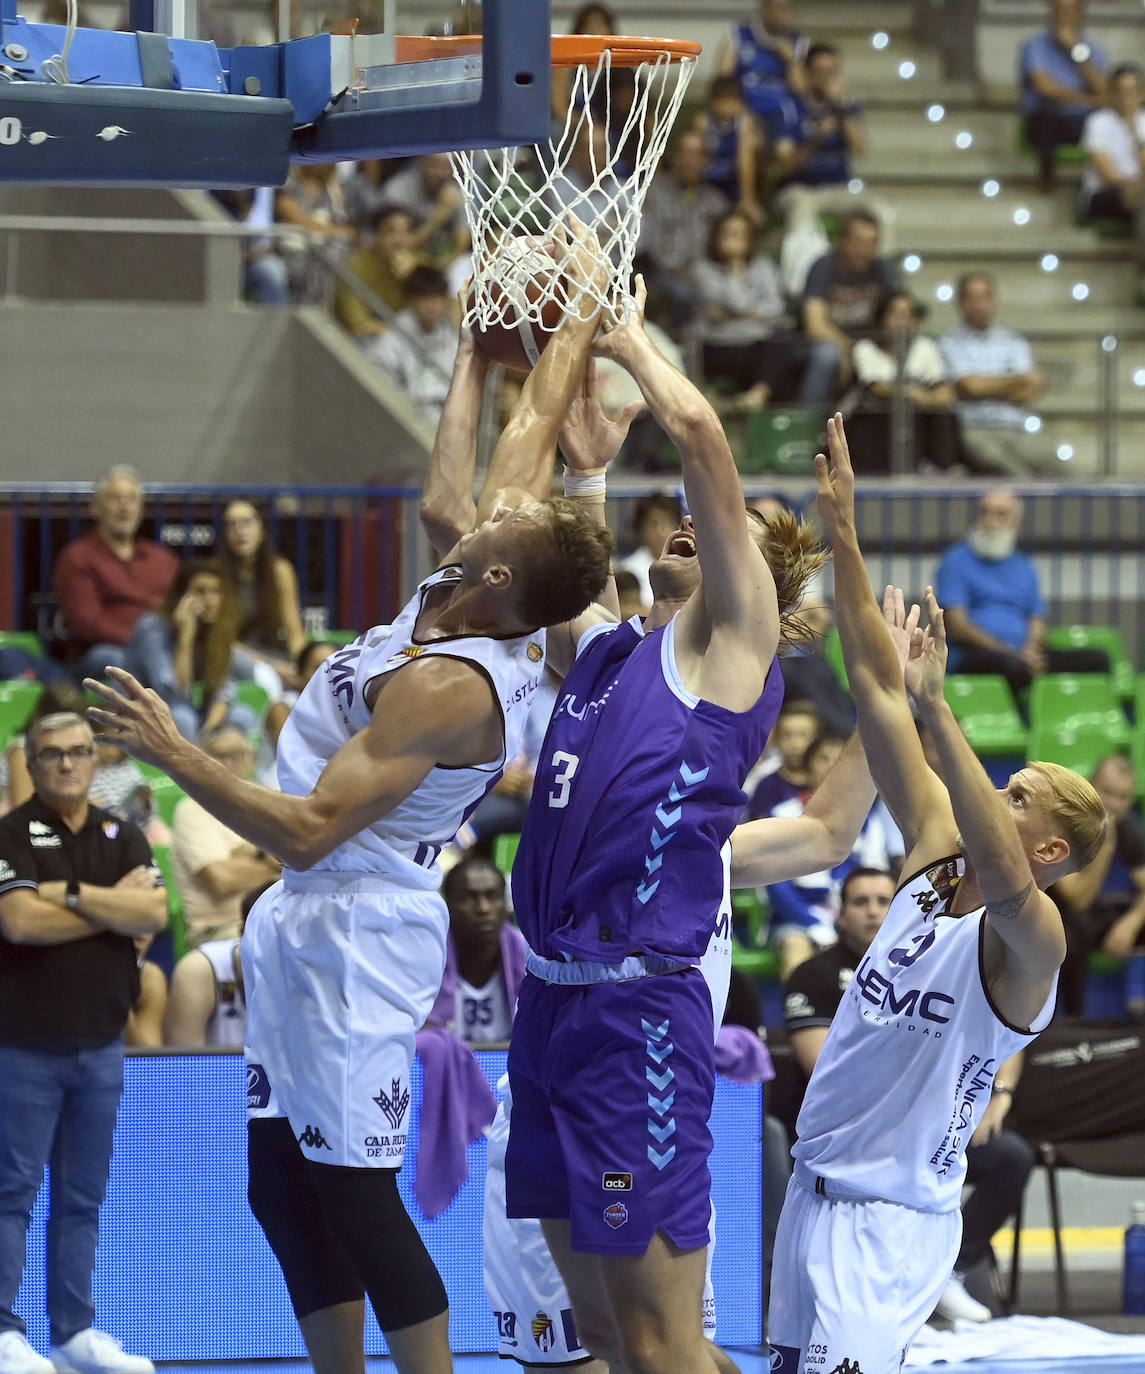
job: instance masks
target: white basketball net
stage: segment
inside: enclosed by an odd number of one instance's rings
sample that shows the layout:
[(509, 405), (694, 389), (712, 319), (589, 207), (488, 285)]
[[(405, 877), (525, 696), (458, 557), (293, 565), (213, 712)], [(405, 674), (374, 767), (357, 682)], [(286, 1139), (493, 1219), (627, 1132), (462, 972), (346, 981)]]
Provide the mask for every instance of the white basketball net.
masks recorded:
[[(672, 61), (667, 54), (632, 68), (632, 105), (624, 110), (614, 99), (612, 52), (605, 48), (595, 66), (584, 64), (572, 69), (571, 99), (564, 126), (546, 143), (527, 148), (452, 152), (453, 172), (462, 186), (473, 243), (474, 284), (466, 325), (515, 327), (526, 318), (542, 329), (556, 327), (541, 318), (546, 306), (557, 300), (563, 312), (578, 313), (583, 297), (622, 317), (627, 314), (632, 270), (646, 192), (662, 155), (696, 63), (692, 56)], [(608, 270), (606, 283), (578, 283), (566, 272), (575, 241), (571, 233), (553, 235), (557, 225), (567, 227), (573, 215), (594, 232)]]

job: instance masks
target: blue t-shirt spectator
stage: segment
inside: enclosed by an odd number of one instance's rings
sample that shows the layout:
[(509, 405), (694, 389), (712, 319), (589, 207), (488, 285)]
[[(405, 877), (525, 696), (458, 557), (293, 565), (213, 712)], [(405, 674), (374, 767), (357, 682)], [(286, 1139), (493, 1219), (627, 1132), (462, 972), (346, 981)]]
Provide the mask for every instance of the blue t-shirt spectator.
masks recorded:
[[(1039, 588), (1036, 568), (1026, 555), (1016, 552), (1001, 560), (987, 560), (975, 553), (967, 541), (960, 541), (948, 550), (936, 573), (936, 592), (940, 604), (946, 608), (962, 608), (972, 623), (1017, 651), (1027, 642), (1029, 621), (1032, 617), (1046, 618), (1046, 607)], [(956, 672), (963, 656), (963, 649), (952, 641), (949, 656), (949, 670)]]
[(797, 99), (797, 119), (786, 135), (800, 148), (811, 147), (812, 151), (799, 167), (787, 177), (784, 184), (816, 186), (846, 185), (852, 178), (844, 119), (860, 119), (863, 111), (856, 101), (848, 101), (842, 106), (818, 99), (812, 91)]
[(746, 23), (734, 27), (731, 37), (734, 60), (732, 70), (741, 82), (744, 98), (749, 108), (762, 119), (773, 137), (788, 136), (798, 120), (798, 107), (795, 94), (790, 88), (788, 51), (792, 54), (792, 64), (802, 68), (809, 45), (807, 36), (789, 29), (772, 35), (760, 23)]
[[(1019, 82), (1022, 92), (1022, 108), (1028, 113), (1044, 105), (1045, 101), (1035, 88), (1031, 79), (1032, 72), (1040, 71), (1056, 84), (1085, 94), (1089, 89), (1082, 71), (1082, 66), (1061, 43), (1053, 32), (1047, 30), (1028, 40), (1022, 47), (1019, 62)], [(1082, 41), (1089, 51), (1089, 59), (1102, 73), (1108, 68), (1108, 58), (1104, 49), (1086, 35)], [(1085, 115), (1093, 108), (1092, 104), (1056, 102), (1056, 108), (1064, 114)]]
[(772, 816), (780, 804), (801, 796), (806, 789), (806, 784), (794, 782), (784, 777), (780, 771), (776, 770), (762, 778), (749, 803), (747, 814), (747, 818), (752, 820)]

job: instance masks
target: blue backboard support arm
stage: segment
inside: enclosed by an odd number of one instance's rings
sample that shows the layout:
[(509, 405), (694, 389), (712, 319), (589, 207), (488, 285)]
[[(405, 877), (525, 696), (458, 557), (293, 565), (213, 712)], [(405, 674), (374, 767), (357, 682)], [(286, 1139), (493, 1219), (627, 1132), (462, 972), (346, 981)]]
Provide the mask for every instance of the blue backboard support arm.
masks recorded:
[(292, 153), (293, 160), (318, 162), (376, 156), (382, 148), (392, 155), (427, 151), (531, 144), (548, 137), (551, 106), (551, 28), (549, 0), (487, 0), (483, 7), (483, 69), (480, 96), (473, 102), (402, 108), (369, 108), (345, 98), (313, 127), (296, 133)]

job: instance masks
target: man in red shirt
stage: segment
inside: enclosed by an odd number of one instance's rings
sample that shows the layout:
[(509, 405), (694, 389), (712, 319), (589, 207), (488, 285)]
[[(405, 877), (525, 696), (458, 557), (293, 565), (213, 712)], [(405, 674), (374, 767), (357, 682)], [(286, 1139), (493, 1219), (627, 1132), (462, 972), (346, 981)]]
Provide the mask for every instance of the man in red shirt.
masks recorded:
[(69, 653), (83, 674), (102, 678), (106, 665), (125, 666), (124, 648), (140, 615), (160, 605), (175, 576), (179, 560), (158, 542), (136, 539), (143, 512), (142, 490), (138, 474), (129, 466), (113, 466), (96, 488), (92, 506), (97, 528), (66, 546), (57, 557), (54, 573), (54, 588), (65, 622)]

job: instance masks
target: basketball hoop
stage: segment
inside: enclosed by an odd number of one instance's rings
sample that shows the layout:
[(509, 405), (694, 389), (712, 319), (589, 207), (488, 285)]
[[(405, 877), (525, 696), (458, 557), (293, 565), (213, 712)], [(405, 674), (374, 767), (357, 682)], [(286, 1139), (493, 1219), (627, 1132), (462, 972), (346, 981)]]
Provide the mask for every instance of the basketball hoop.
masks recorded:
[[(552, 66), (572, 71), (570, 101), (564, 123), (547, 142), (532, 147), (451, 152), (453, 170), (462, 188), (474, 252), (474, 283), (465, 320), (469, 326), (517, 328), (524, 319), (551, 333), (566, 312), (577, 312), (586, 294), (599, 307), (625, 316), (645, 194), (663, 153), (702, 47), (696, 42), (645, 37), (553, 35)], [(565, 271), (577, 241), (568, 226), (574, 216), (595, 233), (608, 273), (605, 285), (582, 283)], [(481, 37), (461, 36), (454, 38), (398, 38), (399, 62), (471, 55), (480, 51)], [(617, 101), (612, 75), (621, 69), (632, 72), (628, 91)]]

